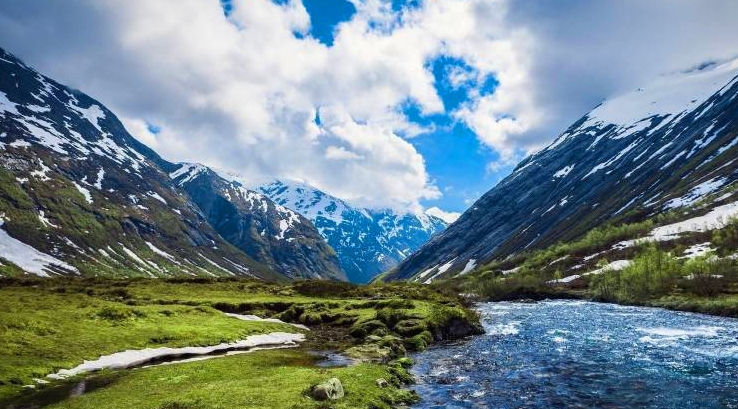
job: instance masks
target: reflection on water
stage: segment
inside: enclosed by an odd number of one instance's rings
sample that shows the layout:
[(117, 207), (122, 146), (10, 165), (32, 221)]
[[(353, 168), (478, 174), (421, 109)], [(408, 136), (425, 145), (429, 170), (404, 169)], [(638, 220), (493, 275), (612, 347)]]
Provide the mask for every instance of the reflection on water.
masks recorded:
[(487, 334), (462, 342), (432, 349), (416, 355), (417, 365), (412, 369), (418, 380), (417, 390), (423, 398), (418, 408), (680, 408), (738, 408), (738, 320), (665, 310), (574, 301), (548, 301), (534, 304), (508, 303), (487, 303), (479, 306)]

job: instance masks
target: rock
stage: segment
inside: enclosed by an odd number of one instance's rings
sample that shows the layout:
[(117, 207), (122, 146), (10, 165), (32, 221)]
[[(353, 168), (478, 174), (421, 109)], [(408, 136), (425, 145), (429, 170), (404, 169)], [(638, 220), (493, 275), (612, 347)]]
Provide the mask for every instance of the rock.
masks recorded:
[(365, 342), (368, 343), (377, 343), (381, 342), (383, 338), (376, 335), (369, 335), (365, 338)]
[(363, 361), (388, 362), (392, 354), (391, 348), (382, 346), (375, 344), (363, 344), (350, 348), (345, 351), (345, 355)]
[(473, 335), (479, 335), (484, 334), (484, 330), (481, 324), (472, 322), (465, 319), (456, 318), (452, 318), (445, 326), (434, 329), (433, 334), (435, 340), (452, 340), (464, 338)]
[(340, 399), (344, 397), (344, 390), (341, 381), (337, 378), (332, 378), (327, 381), (323, 383), (317, 385), (313, 388), (312, 393), (312, 397), (317, 400), (323, 401), (328, 400), (336, 400)]
[(388, 386), (388, 382), (387, 380), (383, 378), (380, 378), (375, 381), (375, 382), (378, 387), (383, 388), (387, 387)]

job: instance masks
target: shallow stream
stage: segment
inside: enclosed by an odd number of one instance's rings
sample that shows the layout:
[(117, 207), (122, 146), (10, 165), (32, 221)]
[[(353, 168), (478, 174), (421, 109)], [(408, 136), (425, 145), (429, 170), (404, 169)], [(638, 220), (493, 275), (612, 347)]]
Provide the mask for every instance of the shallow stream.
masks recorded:
[(478, 305), (487, 334), (454, 344), (436, 347), (415, 356), (416, 364), (413, 369), (418, 381), (415, 388), (423, 398), (418, 408), (698, 408), (738, 408), (738, 320), (652, 308), (630, 307), (578, 301), (547, 301), (536, 303), (487, 303)]

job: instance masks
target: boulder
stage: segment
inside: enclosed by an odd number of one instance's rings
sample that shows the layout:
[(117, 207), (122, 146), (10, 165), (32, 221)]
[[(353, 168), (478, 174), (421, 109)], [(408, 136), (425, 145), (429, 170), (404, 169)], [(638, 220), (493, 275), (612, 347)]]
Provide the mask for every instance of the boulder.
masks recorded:
[(317, 400), (321, 401), (330, 400), (336, 400), (340, 399), (344, 397), (344, 390), (341, 381), (337, 378), (332, 378), (327, 381), (323, 383), (317, 385), (313, 388), (312, 393), (312, 397)]
[(384, 388), (388, 386), (388, 382), (386, 379), (382, 378), (377, 378), (379, 379), (375, 380), (376, 385), (380, 388)]

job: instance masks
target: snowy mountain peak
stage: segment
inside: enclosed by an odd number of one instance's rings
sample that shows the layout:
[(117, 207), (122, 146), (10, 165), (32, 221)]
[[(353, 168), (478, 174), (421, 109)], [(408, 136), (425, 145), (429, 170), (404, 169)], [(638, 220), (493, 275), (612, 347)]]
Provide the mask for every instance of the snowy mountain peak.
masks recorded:
[[(329, 219), (336, 224), (341, 224), (343, 220), (343, 214), (349, 211), (350, 206), (342, 200), (329, 195), (321, 191), (303, 183), (297, 182), (283, 182), (278, 180), (263, 186), (259, 187), (260, 191), (268, 196), (277, 203), (284, 206), (295, 210), (299, 212), (304, 216), (314, 221), (319, 218)], [(371, 217), (364, 212), (361, 212), (369, 218)]]
[(297, 182), (275, 181), (259, 188), (260, 191), (279, 204), (295, 210), (312, 221), (323, 236), (338, 254), (341, 265), (351, 281), (367, 282), (377, 274), (394, 266), (427, 241), (432, 236), (446, 227), (447, 223), (435, 215), (423, 214), (399, 213), (389, 209), (375, 210), (352, 206), (344, 201), (303, 183)]
[(606, 100), (591, 111), (576, 126), (569, 129), (548, 146), (546, 150), (554, 149), (570, 137), (592, 134), (601, 130), (607, 130), (589, 146), (594, 148), (603, 136), (613, 139), (622, 139), (645, 130), (652, 134), (660, 129), (673, 127), (680, 120), (693, 112), (696, 120), (713, 105), (704, 103), (711, 97), (725, 93), (738, 81), (738, 58), (718, 65), (711, 65), (698, 69), (661, 76), (649, 84)]
[(727, 90), (735, 81), (738, 74), (738, 59), (718, 65), (711, 65), (705, 68), (671, 74), (660, 77), (649, 84), (632, 92), (626, 93), (607, 100), (590, 112), (588, 116), (591, 121), (624, 126), (630, 126), (648, 118), (669, 116), (675, 118), (684, 113), (693, 111), (716, 93)]

